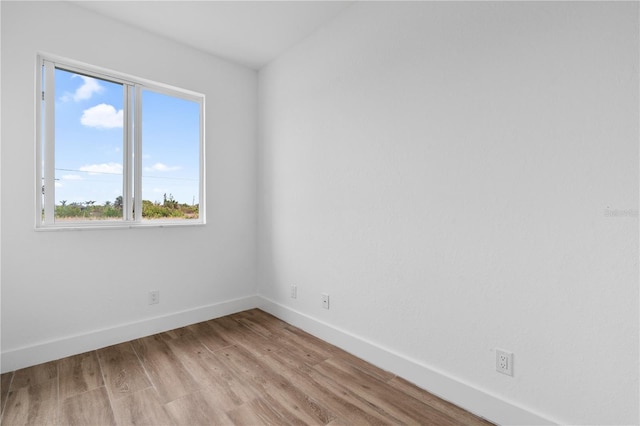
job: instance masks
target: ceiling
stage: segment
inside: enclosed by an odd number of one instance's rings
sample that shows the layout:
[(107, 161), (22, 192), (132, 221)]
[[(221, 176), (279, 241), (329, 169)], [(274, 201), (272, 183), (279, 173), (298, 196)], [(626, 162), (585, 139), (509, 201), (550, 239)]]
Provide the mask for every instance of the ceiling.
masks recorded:
[(155, 34), (169, 38), (208, 53), (257, 69), (267, 64), (286, 50), (311, 34), (351, 5), (354, 1), (82, 1), (74, 0), (74, 4)]

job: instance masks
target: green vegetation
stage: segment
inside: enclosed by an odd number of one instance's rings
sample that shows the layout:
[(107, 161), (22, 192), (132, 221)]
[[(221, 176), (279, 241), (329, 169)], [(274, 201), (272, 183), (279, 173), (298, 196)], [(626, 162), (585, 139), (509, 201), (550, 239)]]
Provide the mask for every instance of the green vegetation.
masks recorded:
[[(122, 196), (118, 196), (114, 202), (107, 201), (102, 205), (95, 205), (96, 201), (88, 201), (81, 203), (76, 202), (68, 204), (66, 200), (62, 200), (60, 205), (55, 206), (55, 217), (58, 219), (85, 219), (93, 220), (122, 218), (123, 214), (123, 200)], [(199, 205), (195, 205), (181, 204), (174, 200), (173, 196), (164, 194), (164, 199), (162, 203), (145, 200), (142, 201), (142, 215), (144, 219), (155, 219), (170, 218), (193, 219), (198, 218), (199, 214)]]

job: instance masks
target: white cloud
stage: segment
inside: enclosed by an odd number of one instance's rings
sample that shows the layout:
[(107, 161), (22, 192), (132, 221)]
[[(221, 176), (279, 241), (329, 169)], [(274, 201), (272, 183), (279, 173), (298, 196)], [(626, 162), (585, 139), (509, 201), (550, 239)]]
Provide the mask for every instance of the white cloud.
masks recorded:
[(85, 76), (79, 76), (83, 81), (83, 85), (78, 88), (75, 92), (73, 96), (74, 101), (86, 100), (91, 98), (94, 93), (100, 93), (104, 91), (104, 87), (99, 84), (98, 81), (93, 78)]
[(54, 186), (58, 188), (63, 186), (64, 185), (60, 182), (56, 181), (54, 184)]
[(79, 168), (80, 171), (87, 172), (91, 174), (122, 174), (123, 170), (123, 166), (120, 164), (111, 162), (111, 163), (94, 164), (90, 165), (83, 166)]
[(82, 177), (79, 175), (63, 175), (61, 178), (64, 180), (82, 180)]
[(61, 97), (61, 100), (66, 102), (72, 99), (77, 102), (90, 99), (94, 93), (101, 93), (104, 91), (104, 87), (100, 85), (96, 79), (90, 77), (74, 74), (73, 78), (74, 77), (79, 77), (83, 80), (83, 84), (79, 87), (76, 90), (73, 94), (65, 93), (65, 95)]
[(123, 110), (116, 110), (114, 106), (102, 103), (83, 111), (83, 113), (80, 121), (84, 126), (102, 129), (121, 128), (123, 127)]
[(148, 172), (153, 171), (164, 172), (175, 171), (180, 169), (182, 167), (178, 166), (168, 166), (162, 163), (157, 163), (150, 167), (146, 167), (144, 170)]

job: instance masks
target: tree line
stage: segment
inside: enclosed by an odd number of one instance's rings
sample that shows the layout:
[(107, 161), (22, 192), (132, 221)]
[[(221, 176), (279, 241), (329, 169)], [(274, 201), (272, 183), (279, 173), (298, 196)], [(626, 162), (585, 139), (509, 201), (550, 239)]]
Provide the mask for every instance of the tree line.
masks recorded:
[[(123, 215), (123, 196), (118, 196), (113, 202), (107, 201), (102, 205), (95, 205), (96, 201), (76, 202), (69, 203), (65, 200), (61, 200), (60, 205), (55, 205), (55, 214), (56, 218), (81, 218), (100, 219), (121, 218)], [(191, 205), (177, 202), (171, 194), (167, 195), (165, 192), (163, 202), (152, 202), (148, 200), (142, 200), (142, 217), (146, 219), (171, 218), (182, 218), (187, 219), (199, 217), (199, 204)]]

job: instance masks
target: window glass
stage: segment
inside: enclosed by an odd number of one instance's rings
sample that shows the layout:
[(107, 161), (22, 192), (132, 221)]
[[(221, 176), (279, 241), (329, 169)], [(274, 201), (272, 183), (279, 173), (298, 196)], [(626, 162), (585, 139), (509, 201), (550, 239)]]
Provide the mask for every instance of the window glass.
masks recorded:
[(142, 90), (142, 213), (143, 219), (197, 219), (199, 215), (199, 186), (200, 166), (199, 162), (200, 138), (200, 105), (196, 102), (148, 90)]
[(124, 98), (123, 85), (55, 68), (55, 180), (54, 184), (55, 202), (55, 221), (122, 219), (123, 169), (123, 108)]

